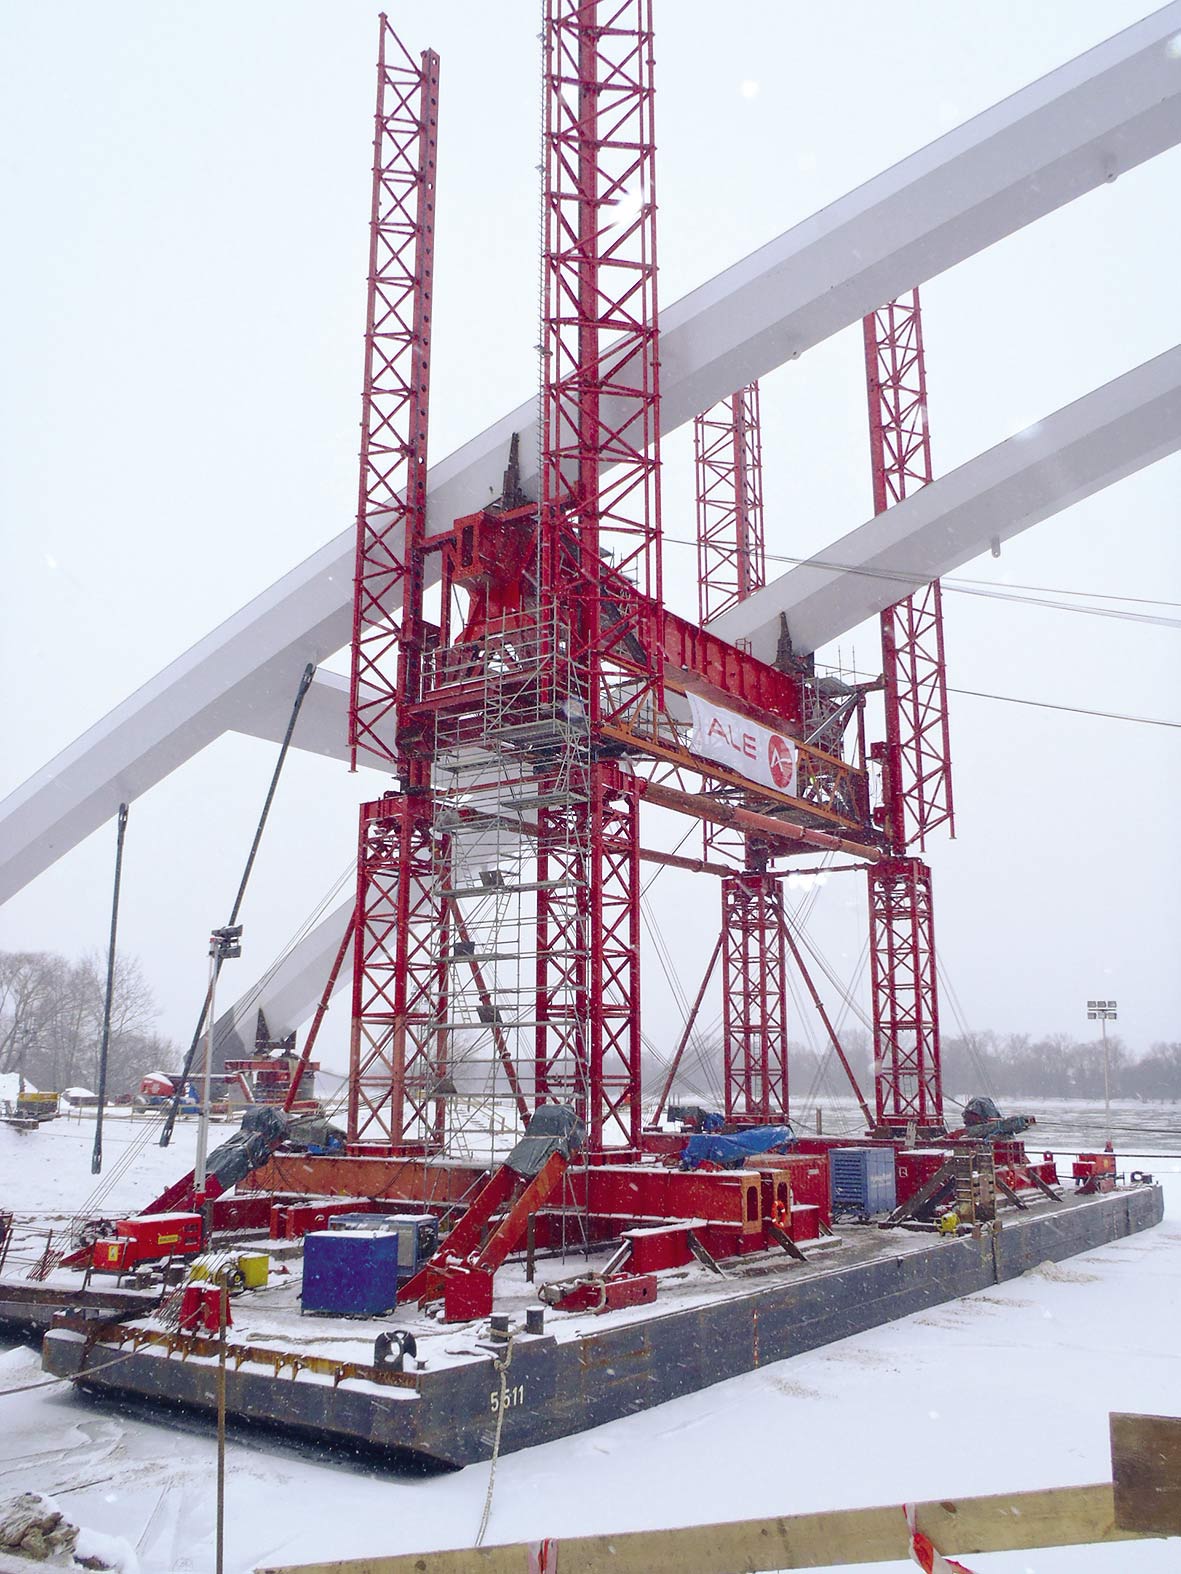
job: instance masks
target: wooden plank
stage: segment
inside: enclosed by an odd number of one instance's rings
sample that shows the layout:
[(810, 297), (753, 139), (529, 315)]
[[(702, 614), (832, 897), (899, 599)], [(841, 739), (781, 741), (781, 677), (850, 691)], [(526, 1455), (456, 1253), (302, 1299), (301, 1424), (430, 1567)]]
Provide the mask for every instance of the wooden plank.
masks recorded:
[(1128, 1530), (1175, 1536), (1181, 1535), (1181, 1418), (1111, 1413), (1110, 1430), (1116, 1524)]
[[(909, 1542), (902, 1507), (890, 1505), (664, 1530), (561, 1539), (557, 1545), (559, 1574), (718, 1574), (830, 1567), (842, 1563), (872, 1563), (909, 1558)], [(917, 1524), (943, 1553), (957, 1556), (998, 1551), (1140, 1540), (1138, 1533), (1115, 1525), (1112, 1485), (1102, 1484), (975, 1498), (929, 1502), (917, 1505)], [(409, 1554), (260, 1569), (256, 1574), (529, 1574), (529, 1546), (515, 1545)]]

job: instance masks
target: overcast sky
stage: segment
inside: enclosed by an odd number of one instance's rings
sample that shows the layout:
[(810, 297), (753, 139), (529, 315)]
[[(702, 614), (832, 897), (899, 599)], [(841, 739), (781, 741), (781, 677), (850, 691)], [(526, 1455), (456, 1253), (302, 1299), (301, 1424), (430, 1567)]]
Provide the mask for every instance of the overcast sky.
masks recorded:
[[(1, 6), (3, 252), (0, 794), (11, 790), (173, 658), (349, 522), (355, 501), (376, 17), (368, 2), (15, 4)], [(1178, 628), (969, 596), (953, 588), (944, 606), (953, 687), (1170, 721), (1169, 729), (955, 695), (952, 724), (959, 839), (932, 848), (941, 960), (966, 1022), (976, 1029), (1087, 1034), (1086, 997), (1118, 997), (1121, 1033), (1133, 1048), (1181, 1035)], [(1149, 12), (1138, 0), (829, 5), (656, 0), (661, 293), (666, 304), (906, 154)], [(1181, 340), (1177, 149), (923, 286), (935, 472), (945, 471)], [(407, 45), (443, 56), (431, 450), (437, 460), (530, 394), (537, 338), (538, 8), (534, 0), (391, 5)], [(274, 756), (270, 745), (230, 736), (131, 806), (121, 937), (157, 990), (163, 1031), (187, 1040), (203, 990), (208, 929), (226, 918)], [(854, 327), (762, 383), (768, 552), (794, 558), (820, 549), (871, 515), (861, 330)], [(1177, 456), (1034, 529), (952, 577), (1128, 600), (1096, 602), (1175, 621), (1181, 599)], [(246, 954), (231, 976), (241, 988), (260, 972), (351, 861), (357, 801), (384, 784), (302, 755), (292, 760), (244, 913)], [(106, 945), (114, 824), (96, 833), (0, 911), (0, 947), (79, 953)], [(666, 873), (651, 890), (651, 904), (690, 996), (715, 937), (716, 886)], [(695, 611), (691, 437), (684, 431), (665, 444), (666, 583), (677, 610)], [(817, 900), (811, 931), (835, 970), (852, 978), (866, 938), (863, 876), (831, 879)], [(680, 1022), (654, 958), (645, 995), (645, 1032), (667, 1048)], [(842, 660), (877, 670), (875, 629), (842, 640)], [(340, 1060), (347, 1035), (343, 1003), (324, 1038), (325, 1059)], [(792, 1036), (816, 1032), (798, 1012)], [(947, 992), (944, 1031), (958, 1030)]]

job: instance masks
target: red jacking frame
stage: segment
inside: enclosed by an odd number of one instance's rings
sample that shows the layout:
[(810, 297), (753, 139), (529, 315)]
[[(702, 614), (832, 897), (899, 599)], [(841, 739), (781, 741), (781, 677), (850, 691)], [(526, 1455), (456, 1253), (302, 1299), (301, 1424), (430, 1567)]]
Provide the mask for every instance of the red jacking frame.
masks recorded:
[[(585, 676), (588, 741), (592, 755), (601, 742), (603, 725), (652, 720), (663, 701), (659, 481), (659, 407), (653, 107), (653, 39), (650, 0), (547, 0), (545, 18), (545, 303), (542, 489), (538, 568), (539, 627), (565, 627), (575, 668)], [(609, 762), (588, 760), (576, 770), (569, 800), (540, 815), (535, 1073), (537, 1099), (572, 1096), (587, 1124), (589, 1153), (620, 1145), (638, 1152), (641, 1132), (638, 786)]]
[(422, 554), (424, 535), (439, 60), (430, 50), (414, 63), (383, 15), (380, 21), (350, 703), (350, 744), (354, 766), (359, 752), (398, 766), (402, 790), (360, 808), (348, 1129), (350, 1141), (383, 1146), (439, 1146), (443, 1135), (443, 1104), (433, 1094), (444, 1072), (448, 912), (439, 895), (430, 830), (430, 752), (401, 748), (395, 733), (396, 713), (418, 698), (424, 640)]
[(923, 1131), (943, 1128), (943, 1113), (933, 919), (930, 870), (922, 860), (910, 858), (885, 859), (871, 870), (869, 878), (871, 940), (870, 953), (874, 1038), (876, 1115), (878, 1127), (903, 1128), (913, 1121)]
[(699, 580), (699, 620), (702, 625), (730, 609), (766, 583), (759, 390), (757, 382), (739, 390), (694, 420)]
[(722, 879), (722, 959), (724, 1070), (724, 1113), (728, 1121), (768, 1123), (785, 1118), (788, 1112), (788, 1069), (785, 926), (781, 880), (773, 873), (749, 871)]
[[(871, 867), (868, 878), (876, 1107), (878, 1125), (897, 1129), (913, 1122), (935, 1130), (943, 1126), (939, 1020), (930, 870), (922, 860), (903, 856), (913, 840), (924, 850), (927, 836), (943, 823), (955, 834), (940, 584), (937, 580), (881, 614), (886, 741), (873, 752), (883, 767), (883, 821), (892, 856)], [(879, 514), (931, 480), (932, 470), (920, 304), (917, 290), (864, 318), (874, 512)]]

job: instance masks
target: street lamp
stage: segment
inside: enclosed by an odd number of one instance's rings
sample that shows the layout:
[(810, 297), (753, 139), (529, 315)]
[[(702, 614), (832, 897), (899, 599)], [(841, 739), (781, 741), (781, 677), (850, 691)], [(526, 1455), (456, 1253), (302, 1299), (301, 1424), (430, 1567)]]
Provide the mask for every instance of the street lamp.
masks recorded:
[(1110, 1099), (1109, 1086), (1109, 1056), (1106, 1029), (1106, 1021), (1117, 1019), (1117, 1001), (1112, 998), (1087, 1001), (1087, 1020), (1099, 1020), (1101, 1024), (1104, 1060), (1105, 1116), (1108, 1142), (1111, 1142)]

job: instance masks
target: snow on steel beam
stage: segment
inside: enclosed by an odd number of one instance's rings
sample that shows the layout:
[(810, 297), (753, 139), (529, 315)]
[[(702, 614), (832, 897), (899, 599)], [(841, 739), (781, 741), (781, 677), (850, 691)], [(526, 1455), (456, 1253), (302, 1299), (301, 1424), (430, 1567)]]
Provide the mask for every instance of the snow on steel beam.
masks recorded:
[[(867, 312), (1181, 141), (1181, 73), (1169, 45), (1181, 30), (1181, 0), (1174, 2), (954, 130), (806, 220), (661, 313), (662, 431), (673, 430), (719, 400), (865, 316)], [(350, 634), (354, 534), (350, 527), (289, 573), (142, 687), (0, 804), (0, 901), (7, 898), (116, 812), (119, 802), (135, 798), (227, 730), (272, 732), (308, 660), (317, 664), (346, 645)], [(532, 494), (536, 485), (535, 399), (531, 399), (431, 470), (428, 488), (428, 526), (446, 525), (499, 492), (510, 434), (521, 433), (521, 484)]]
[(711, 624), (712, 631), (731, 641), (746, 640), (756, 657), (774, 661), (784, 617), (796, 654), (811, 652), (935, 578), (951, 572), (982, 552), (1181, 448), (1181, 345), (1089, 394), (933, 482), (775, 580)]

